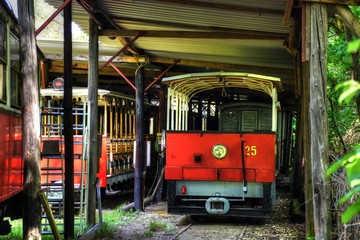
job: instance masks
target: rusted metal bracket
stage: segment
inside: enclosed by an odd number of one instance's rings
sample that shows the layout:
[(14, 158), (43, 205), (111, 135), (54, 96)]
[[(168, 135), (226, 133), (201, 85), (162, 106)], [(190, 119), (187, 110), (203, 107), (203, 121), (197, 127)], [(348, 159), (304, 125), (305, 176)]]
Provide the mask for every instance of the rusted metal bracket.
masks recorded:
[(180, 62), (180, 59), (175, 59), (177, 60), (174, 60), (173, 64), (172, 64), (165, 70), (155, 79), (145, 88), (144, 92), (145, 92), (151, 87), (159, 80), (174, 66), (179, 62)]
[(111, 63), (109, 63), (120, 76), (122, 76), (125, 81), (136, 91), (137, 91), (137, 89), (129, 79), (117, 68), (114, 64), (110, 62)]
[(65, 7), (70, 3), (71, 3), (72, 0), (68, 0), (64, 1), (54, 13), (35, 31), (35, 36), (36, 36), (51, 22)]

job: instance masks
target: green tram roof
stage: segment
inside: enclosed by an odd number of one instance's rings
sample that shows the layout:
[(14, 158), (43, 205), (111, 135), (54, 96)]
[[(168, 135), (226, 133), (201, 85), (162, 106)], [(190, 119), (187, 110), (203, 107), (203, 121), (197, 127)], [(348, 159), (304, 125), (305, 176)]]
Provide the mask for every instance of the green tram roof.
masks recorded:
[(163, 78), (163, 83), (169, 85), (172, 90), (190, 96), (190, 98), (197, 93), (202, 92), (208, 90), (219, 88), (245, 88), (263, 92), (271, 96), (271, 90), (274, 86), (279, 92), (282, 88), (280, 78), (249, 73), (233, 72), (207, 72), (205, 73), (194, 73), (175, 76)]

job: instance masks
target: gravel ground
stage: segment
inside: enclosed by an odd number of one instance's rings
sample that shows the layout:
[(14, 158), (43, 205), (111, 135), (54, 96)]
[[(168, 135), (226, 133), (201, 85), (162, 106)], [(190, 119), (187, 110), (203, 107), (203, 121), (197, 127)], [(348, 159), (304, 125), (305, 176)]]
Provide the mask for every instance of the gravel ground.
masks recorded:
[(101, 239), (122, 239), (126, 240), (153, 239), (175, 239), (180, 240), (189, 239), (193, 240), (212, 239), (244, 239), (248, 240), (253, 239), (270, 239), (274, 240), (287, 239), (305, 239), (305, 224), (292, 221), (289, 212), (290, 201), (288, 193), (278, 193), (277, 202), (273, 209), (273, 218), (261, 222), (255, 221), (250, 221), (243, 219), (200, 219), (200, 221), (193, 223), (188, 216), (174, 215), (167, 214), (166, 209), (166, 202), (155, 203), (146, 208), (144, 212), (137, 213), (135, 218), (130, 223), (123, 225), (118, 225), (112, 237), (106, 237)]

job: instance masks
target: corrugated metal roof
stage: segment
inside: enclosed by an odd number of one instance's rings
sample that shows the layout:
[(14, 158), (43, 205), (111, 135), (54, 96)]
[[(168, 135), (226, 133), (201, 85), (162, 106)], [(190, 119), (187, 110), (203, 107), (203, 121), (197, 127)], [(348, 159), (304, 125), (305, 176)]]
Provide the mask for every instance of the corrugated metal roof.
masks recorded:
[[(145, 55), (152, 57), (157, 57), (232, 64), (238, 65), (242, 67), (239, 71), (246, 71), (246, 66), (264, 67), (265, 71), (258, 70), (253, 73), (266, 74), (266, 69), (273, 68), (284, 69), (284, 73), (280, 71), (268, 74), (292, 81), (294, 77), (291, 71), (294, 67), (293, 57), (287, 52), (283, 45), (290, 31), (290, 26), (283, 26), (283, 21), (287, 0), (274, 0), (270, 1), (260, 0), (248, 0), (244, 1), (230, 0), (217, 0), (207, 1), (203, 0), (191, 1), (163, 0), (144, 0), (140, 1), (132, 0), (103, 0), (97, 2), (97, 9), (91, 9), (97, 12), (101, 11), (117, 25), (119, 29), (130, 30), (195, 31), (217, 31), (238, 33), (244, 31), (255, 31), (261, 33), (277, 34), (284, 37), (272, 40), (250, 39), (212, 39), (141, 37), (132, 45), (136, 48), (143, 50)], [(89, 14), (74, 1), (73, 6), (73, 20), (87, 33)], [(100, 37), (101, 44), (120, 49), (123, 45), (117, 40), (111, 40), (106, 37)], [(49, 4), (57, 7), (63, 2), (56, 0), (44, 0)]]

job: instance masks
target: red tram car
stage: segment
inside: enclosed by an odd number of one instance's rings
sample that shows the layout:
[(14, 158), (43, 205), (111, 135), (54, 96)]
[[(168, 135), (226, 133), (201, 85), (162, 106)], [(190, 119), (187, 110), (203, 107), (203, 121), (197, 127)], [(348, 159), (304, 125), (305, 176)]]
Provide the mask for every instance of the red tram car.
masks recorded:
[(163, 82), (169, 86), (168, 91), (167, 126), (165, 146), (166, 159), (165, 176), (167, 183), (168, 212), (178, 214), (189, 214), (194, 216), (207, 215), (215, 215), (265, 218), (271, 216), (271, 208), (275, 201), (276, 146), (277, 110), (279, 106), (277, 98), (277, 91), (280, 87), (280, 79), (276, 78), (252, 74), (240, 73), (214, 72), (189, 74), (174, 77), (164, 78)]
[(0, 235), (7, 235), (10, 231), (10, 224), (8, 218), (15, 219), (22, 217), (22, 210), (21, 205), (23, 186), (23, 170), (22, 145), (22, 122), (20, 96), (20, 53), (19, 34), (17, 26), (17, 21), (11, 9), (10, 5), (7, 5), (6, 1), (1, 1), (0, 4), (0, 172)]

